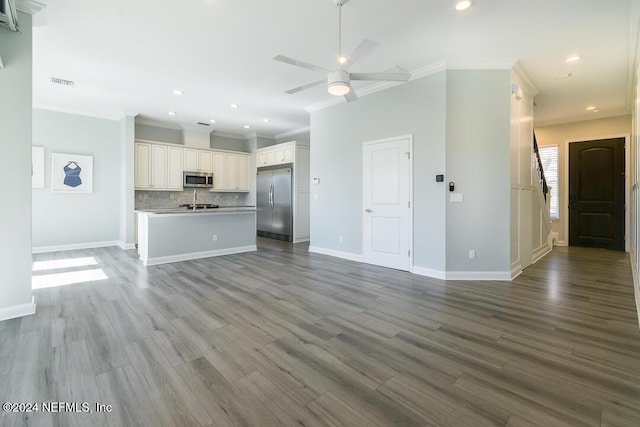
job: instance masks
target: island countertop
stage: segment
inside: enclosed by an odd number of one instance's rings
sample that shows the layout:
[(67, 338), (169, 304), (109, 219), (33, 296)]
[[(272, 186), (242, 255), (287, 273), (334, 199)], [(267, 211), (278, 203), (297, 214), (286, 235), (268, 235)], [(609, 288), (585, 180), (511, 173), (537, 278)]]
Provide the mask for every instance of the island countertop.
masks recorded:
[(134, 212), (150, 215), (191, 215), (216, 214), (246, 212), (256, 212), (257, 208), (254, 206), (236, 206), (222, 207), (223, 206), (217, 208), (197, 209), (196, 210), (184, 207), (168, 208), (161, 208), (139, 209)]
[(243, 252), (256, 251), (256, 215), (257, 209), (253, 206), (237, 206), (189, 210), (185, 208), (145, 209), (137, 210), (138, 253), (145, 266), (216, 256), (234, 254)]

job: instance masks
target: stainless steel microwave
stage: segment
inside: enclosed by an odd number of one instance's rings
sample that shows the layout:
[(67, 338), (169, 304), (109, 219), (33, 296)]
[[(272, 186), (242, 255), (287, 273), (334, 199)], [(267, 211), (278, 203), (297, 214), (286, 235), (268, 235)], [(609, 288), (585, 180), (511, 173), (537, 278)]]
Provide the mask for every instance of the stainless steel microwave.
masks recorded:
[(183, 171), (183, 187), (188, 188), (213, 188), (213, 174), (211, 173), (190, 171)]

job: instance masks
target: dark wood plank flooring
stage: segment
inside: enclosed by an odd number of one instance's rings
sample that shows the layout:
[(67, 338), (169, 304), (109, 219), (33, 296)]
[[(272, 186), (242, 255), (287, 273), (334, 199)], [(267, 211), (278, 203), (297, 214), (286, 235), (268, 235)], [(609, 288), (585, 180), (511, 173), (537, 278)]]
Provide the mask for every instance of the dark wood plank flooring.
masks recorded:
[(260, 239), (258, 252), (144, 268), (134, 252), (111, 248), (34, 255), (35, 262), (92, 256), (97, 264), (33, 272), (38, 276), (101, 269), (107, 279), (36, 290), (37, 315), (0, 322), (0, 402), (88, 402), (114, 405), (110, 413), (0, 413), (1, 426), (400, 426), (423, 425), (454, 426), (640, 426), (640, 338), (628, 256), (621, 252), (580, 248), (558, 248), (512, 282), (445, 282), (397, 271), (309, 253), (305, 245), (293, 245)]

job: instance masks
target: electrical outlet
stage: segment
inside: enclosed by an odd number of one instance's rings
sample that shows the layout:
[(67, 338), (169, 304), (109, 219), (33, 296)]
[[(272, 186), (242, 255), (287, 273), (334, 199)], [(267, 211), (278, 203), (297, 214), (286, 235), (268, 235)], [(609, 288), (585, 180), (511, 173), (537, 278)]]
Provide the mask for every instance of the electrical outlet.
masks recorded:
[(469, 250), (468, 255), (469, 259), (473, 259), (472, 260), (476, 258), (476, 251), (474, 250)]
[(215, 241), (217, 241), (218, 237), (217, 234), (213, 234), (212, 240)]
[(339, 242), (342, 243), (344, 239), (342, 234), (341, 236), (340, 234), (339, 238)]

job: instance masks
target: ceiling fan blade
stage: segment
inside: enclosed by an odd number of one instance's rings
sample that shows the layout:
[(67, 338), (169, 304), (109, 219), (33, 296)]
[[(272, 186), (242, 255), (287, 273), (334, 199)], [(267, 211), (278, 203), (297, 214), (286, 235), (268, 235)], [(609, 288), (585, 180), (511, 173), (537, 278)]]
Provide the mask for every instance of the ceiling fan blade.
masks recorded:
[(358, 97), (352, 88), (344, 97), (345, 98), (347, 102), (353, 102), (358, 100)]
[(407, 73), (350, 73), (351, 80), (358, 80), (381, 81), (408, 81), (411, 75)]
[(329, 73), (329, 70), (322, 67), (311, 64), (281, 55), (277, 55), (277, 56), (273, 58), (274, 60), (292, 65), (311, 70), (320, 72), (325, 74)]
[(356, 47), (352, 53), (347, 59), (340, 67), (341, 70), (346, 70), (357, 63), (362, 60), (370, 54), (373, 50), (379, 46), (379, 43), (373, 40), (365, 39)]
[(325, 78), (326, 79), (321, 79), (301, 86), (285, 91), (288, 94), (294, 94), (312, 87), (327, 83), (327, 79)]

